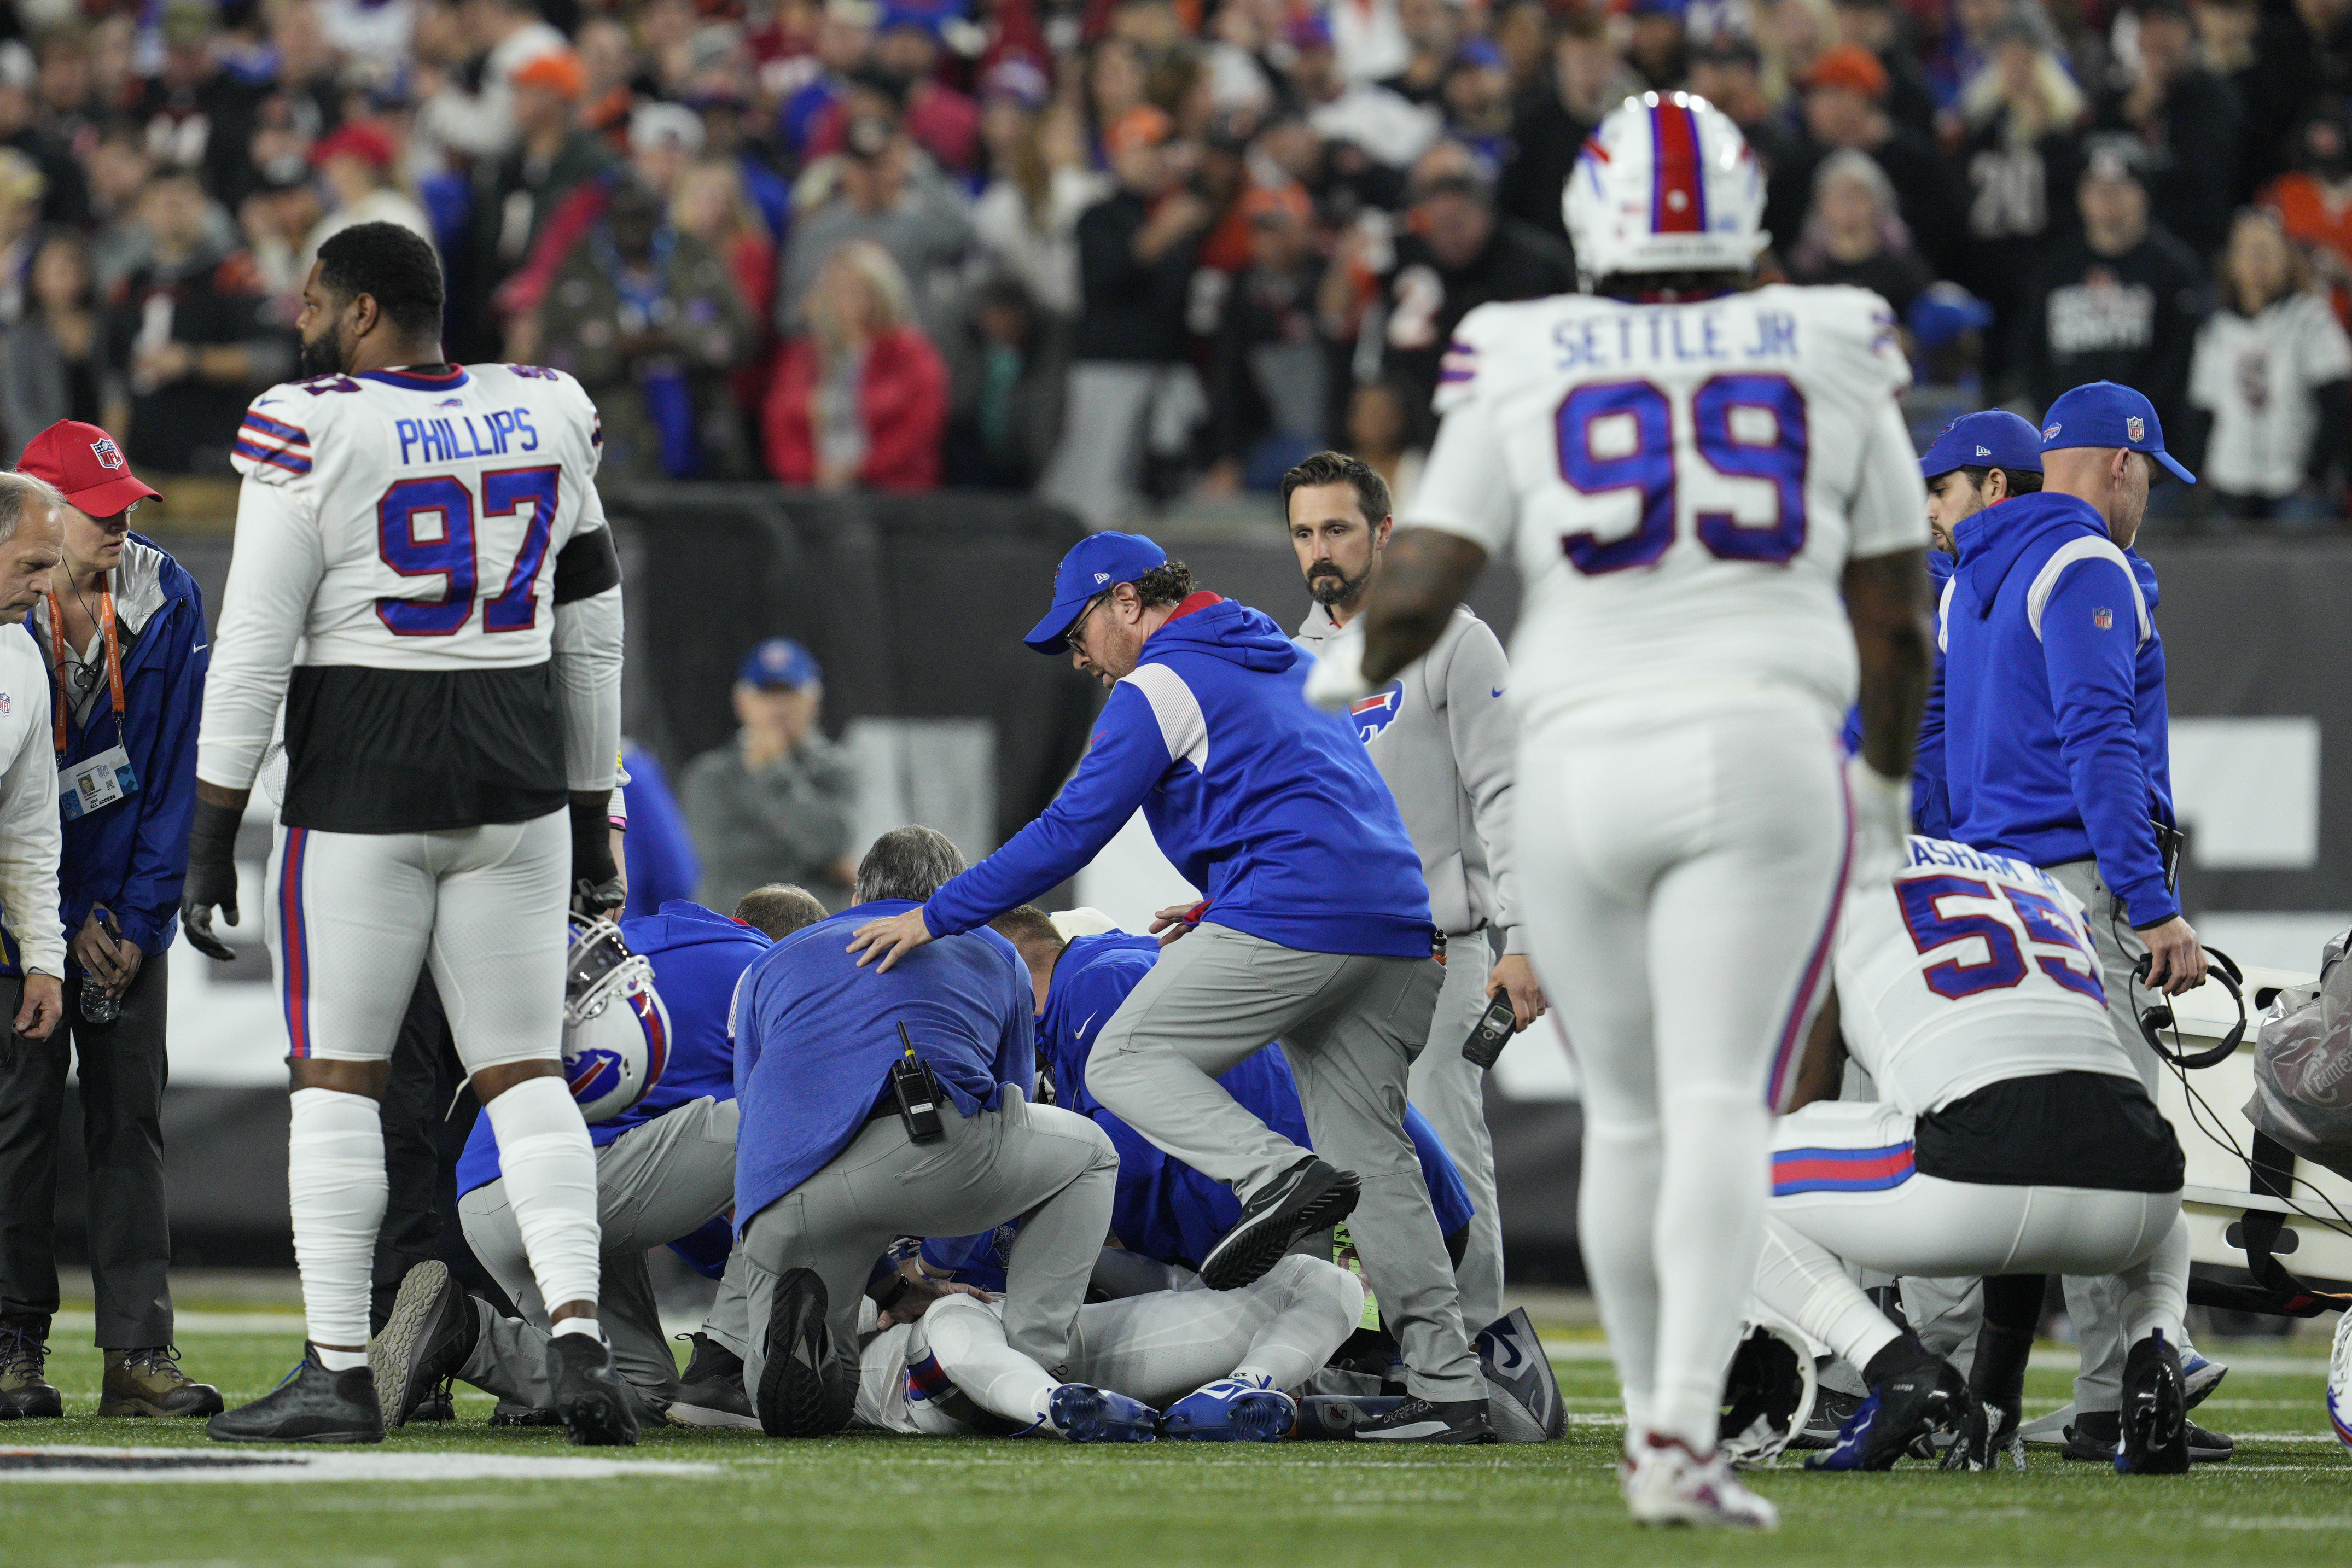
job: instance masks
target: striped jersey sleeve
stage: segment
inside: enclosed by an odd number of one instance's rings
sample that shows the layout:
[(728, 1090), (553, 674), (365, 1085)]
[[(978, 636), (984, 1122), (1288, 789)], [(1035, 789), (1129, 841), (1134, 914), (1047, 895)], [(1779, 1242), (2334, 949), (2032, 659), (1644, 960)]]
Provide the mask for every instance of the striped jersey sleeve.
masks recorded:
[(285, 416), (294, 411), (274, 392), (265, 394), (247, 409), (232, 450), (232, 465), (244, 476), (278, 484), (289, 484), (310, 476), (313, 465), (311, 437), (306, 429)]

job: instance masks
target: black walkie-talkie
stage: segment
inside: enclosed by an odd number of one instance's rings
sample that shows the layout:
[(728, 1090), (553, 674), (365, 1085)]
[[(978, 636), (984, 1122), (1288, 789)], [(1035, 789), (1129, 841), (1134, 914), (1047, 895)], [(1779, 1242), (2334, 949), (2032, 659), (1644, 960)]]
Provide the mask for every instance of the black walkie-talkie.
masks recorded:
[(1462, 1049), (1462, 1057), (1482, 1069), (1491, 1069), (1516, 1030), (1516, 1011), (1508, 993), (1498, 989), (1468, 1035)]
[(904, 1022), (896, 1025), (904, 1049), (903, 1056), (892, 1065), (891, 1086), (896, 1097), (899, 1114), (910, 1142), (920, 1145), (943, 1139), (944, 1129), (938, 1104), (939, 1089), (930, 1069), (916, 1054)]

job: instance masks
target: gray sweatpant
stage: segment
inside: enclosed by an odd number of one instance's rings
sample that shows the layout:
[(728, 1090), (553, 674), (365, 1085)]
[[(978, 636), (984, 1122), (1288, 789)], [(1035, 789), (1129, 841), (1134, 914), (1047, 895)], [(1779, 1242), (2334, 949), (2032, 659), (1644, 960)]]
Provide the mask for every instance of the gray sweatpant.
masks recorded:
[(1411, 1065), (1408, 1099), (1431, 1124), (1458, 1170), (1475, 1210), (1464, 1259), (1454, 1270), (1463, 1327), (1474, 1337), (1501, 1316), (1505, 1276), (1493, 1145), (1483, 1103), (1486, 1071), (1462, 1057), (1462, 1046), (1487, 1004), (1486, 979), (1493, 962), (1485, 931), (1449, 937), (1447, 965), (1425, 1045)]
[(790, 1268), (813, 1269), (826, 1288), (833, 1347), (845, 1390), (856, 1385), (858, 1302), (876, 1262), (898, 1235), (971, 1236), (1019, 1218), (1024, 1221), (1009, 1254), (1003, 1318), (1008, 1343), (1056, 1375), (1069, 1357), (1071, 1336), (1095, 1261), (1109, 1228), (1118, 1165), (1114, 1145), (1092, 1120), (1055, 1107), (1029, 1104), (1008, 1085), (997, 1109), (965, 1117), (945, 1113), (943, 1139), (914, 1145), (896, 1117), (871, 1121), (824, 1169), (758, 1212), (740, 1232), (737, 1253), (746, 1265), (750, 1327), (744, 1382), (755, 1403), (769, 1350), (769, 1329), (779, 1277)]
[[(603, 1253), (597, 1313), (617, 1368), (637, 1394), (641, 1419), (657, 1419), (678, 1389), (677, 1364), (664, 1334), (645, 1256), (649, 1249), (692, 1233), (732, 1202), (738, 1104), (705, 1097), (627, 1131), (596, 1153)], [(534, 1408), (551, 1407), (545, 1363), (548, 1321), (501, 1179), (463, 1195), (458, 1205), (463, 1233), (476, 1256), (524, 1315), (520, 1321), (491, 1314), (470, 1360), (457, 1375), (465, 1381)]]
[(1366, 1276), (1402, 1345), (1411, 1392), (1436, 1401), (1482, 1398), (1486, 1390), (1465, 1329), (1453, 1270), (1402, 1118), (1411, 1064), (1428, 1040), (1444, 971), (1431, 960), (1330, 954), (1293, 949), (1212, 923), (1204, 923), (1171, 946), (1101, 1030), (1087, 1066), (1087, 1088), (1101, 1103), (1159, 1148), (1233, 1188), (1244, 1202), (1308, 1155), (1240, 1106), (1214, 1080), (1272, 1038), (1281, 1042), (1296, 1080), (1309, 1134), (1322, 1158), (1358, 1176), (1362, 1193), (1349, 1225)]

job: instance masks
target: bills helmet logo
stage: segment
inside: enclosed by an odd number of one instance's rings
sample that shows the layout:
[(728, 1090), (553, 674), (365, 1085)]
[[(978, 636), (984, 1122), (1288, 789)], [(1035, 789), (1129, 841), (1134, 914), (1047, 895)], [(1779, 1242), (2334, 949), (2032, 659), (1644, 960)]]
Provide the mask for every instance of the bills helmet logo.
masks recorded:
[(125, 467), (125, 461), (116, 444), (110, 438), (102, 438), (89, 444), (95, 459), (103, 469), (119, 470)]
[(2113, 613), (2109, 608), (2098, 608), (2093, 612), (2092, 620), (2095, 629), (2103, 632), (2111, 630), (2113, 625)]
[(2145, 439), (2146, 426), (2145, 420), (2139, 416), (2126, 416), (2125, 423), (2128, 440), (2134, 443), (2139, 443)]
[(1383, 690), (1355, 701), (1349, 706), (1349, 716), (1360, 740), (1367, 743), (1385, 730), (1399, 714), (1402, 703), (1402, 681), (1391, 681)]

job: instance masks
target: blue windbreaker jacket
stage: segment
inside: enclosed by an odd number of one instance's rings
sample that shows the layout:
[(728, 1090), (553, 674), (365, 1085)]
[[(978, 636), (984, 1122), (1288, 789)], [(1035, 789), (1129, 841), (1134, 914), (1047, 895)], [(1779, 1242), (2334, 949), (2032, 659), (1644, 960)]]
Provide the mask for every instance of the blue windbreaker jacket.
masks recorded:
[(2165, 882), (2153, 820), (2172, 825), (2163, 650), (2153, 619), (2158, 599), (2155, 574), (2143, 559), (2116, 548), (2098, 512), (2079, 498), (2045, 492), (2022, 496), (1965, 519), (1955, 531), (1960, 557), (1945, 624), (1946, 755), (1954, 839), (2047, 867), (2092, 858), (2137, 928), (2178, 915), (2179, 902)]
[(988, 858), (939, 889), (922, 908), (934, 936), (968, 931), (1055, 886), (1089, 862), (1140, 807), (1163, 853), (1209, 903), (1205, 919), (1297, 950), (1425, 958), (1435, 936), (1419, 861), (1389, 790), (1345, 718), (1312, 709), (1300, 694), (1310, 660), (1263, 613), (1209, 593), (1197, 593), (1144, 644), (1138, 669), (1115, 685), (1077, 770), (1043, 815)]

